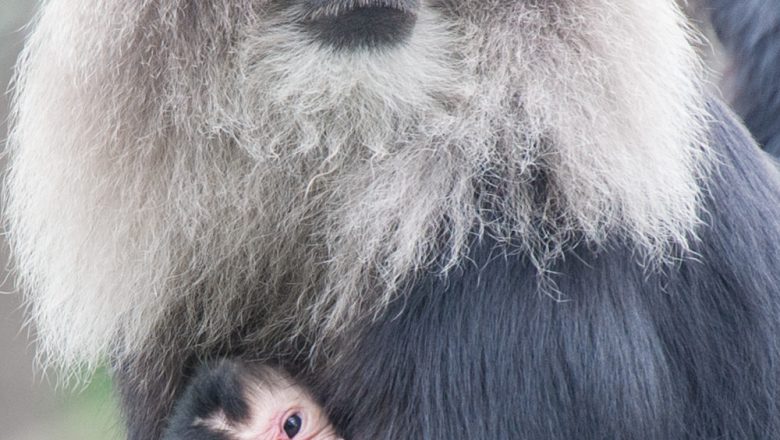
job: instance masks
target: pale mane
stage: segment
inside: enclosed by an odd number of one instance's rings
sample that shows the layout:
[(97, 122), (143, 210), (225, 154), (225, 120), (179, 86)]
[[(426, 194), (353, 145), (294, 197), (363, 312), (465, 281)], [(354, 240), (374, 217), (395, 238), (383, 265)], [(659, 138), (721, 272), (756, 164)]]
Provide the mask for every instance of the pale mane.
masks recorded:
[(522, 247), (541, 269), (577, 240), (597, 246), (614, 237), (635, 242), (639, 258), (668, 259), (674, 249), (685, 249), (699, 220), (702, 185), (709, 156), (703, 143), (705, 116), (699, 67), (680, 14), (672, 1), (598, 0), (527, 2), (474, 0), (425, 2), (408, 44), (376, 51), (338, 52), (320, 45), (258, 1), (241, 0), (129, 2), (123, 1), (49, 0), (19, 64), (9, 151), (11, 170), (6, 180), (8, 229), (18, 268), (47, 358), (65, 366), (92, 364), (103, 356), (123, 356), (148, 342), (158, 324), (174, 319), (186, 343), (213, 344), (243, 324), (254, 323), (257, 339), (279, 339), (289, 317), (310, 314), (313, 335), (334, 334), (355, 319), (381, 311), (399, 292), (408, 275), (437, 263), (446, 271), (458, 265), (475, 234), (488, 233)]

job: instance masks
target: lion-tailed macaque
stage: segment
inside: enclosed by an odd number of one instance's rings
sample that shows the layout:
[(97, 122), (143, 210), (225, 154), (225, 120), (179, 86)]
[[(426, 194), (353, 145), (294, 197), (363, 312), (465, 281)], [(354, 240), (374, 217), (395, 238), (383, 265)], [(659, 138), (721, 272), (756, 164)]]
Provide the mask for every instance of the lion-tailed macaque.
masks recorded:
[(110, 363), (131, 440), (159, 440), (194, 371), (203, 359), (262, 359), (288, 373), (292, 384), (303, 384), (340, 436), (352, 440), (778, 439), (780, 423), (780, 170), (707, 84), (688, 21), (675, 0), (47, 0), (35, 21), (17, 70), (5, 185), (8, 234), (44, 363), (71, 372)]

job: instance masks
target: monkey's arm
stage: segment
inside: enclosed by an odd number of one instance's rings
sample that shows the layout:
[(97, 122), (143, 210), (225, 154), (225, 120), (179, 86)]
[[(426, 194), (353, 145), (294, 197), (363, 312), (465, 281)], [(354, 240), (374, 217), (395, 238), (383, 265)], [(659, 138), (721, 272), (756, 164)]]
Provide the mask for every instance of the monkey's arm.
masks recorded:
[(780, 72), (780, 5), (774, 0), (709, 0), (712, 24), (730, 59), (729, 66), (726, 73), (726, 91), (731, 97), (731, 104), (742, 118), (755, 138), (767, 151), (776, 156), (780, 154)]

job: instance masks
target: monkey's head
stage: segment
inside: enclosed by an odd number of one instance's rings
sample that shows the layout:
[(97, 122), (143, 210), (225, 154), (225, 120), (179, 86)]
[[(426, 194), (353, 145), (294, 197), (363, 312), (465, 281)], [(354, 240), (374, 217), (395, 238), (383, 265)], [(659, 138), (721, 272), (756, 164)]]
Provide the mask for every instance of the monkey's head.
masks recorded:
[(541, 268), (575, 242), (600, 246), (613, 239), (634, 242), (640, 255), (663, 261), (673, 248), (685, 248), (699, 221), (700, 184), (708, 158), (702, 140), (704, 112), (698, 64), (679, 11), (672, 0), (147, 0), (48, 0), (43, 8), (19, 65), (10, 148), (11, 171), (7, 183), (10, 238), (46, 351), (68, 364), (141, 350), (172, 319), (182, 346), (210, 347), (242, 327), (247, 344), (281, 340), (280, 331), (312, 325), (312, 335), (339, 332), (357, 319), (381, 312), (415, 272), (435, 266), (444, 272), (460, 264), (467, 245), (486, 232), (528, 254)]
[(225, 359), (201, 366), (190, 380), (173, 410), (164, 439), (206, 438), (218, 440), (338, 440), (336, 433), (324, 412), (307, 391), (281, 370), (264, 365), (244, 362), (234, 359)]

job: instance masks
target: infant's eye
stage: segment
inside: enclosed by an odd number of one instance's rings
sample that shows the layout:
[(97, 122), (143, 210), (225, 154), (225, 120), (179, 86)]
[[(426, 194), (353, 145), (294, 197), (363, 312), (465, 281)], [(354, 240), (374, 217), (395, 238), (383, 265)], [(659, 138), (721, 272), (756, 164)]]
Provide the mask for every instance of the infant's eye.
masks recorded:
[(300, 431), (302, 426), (302, 420), (299, 414), (294, 414), (285, 420), (283, 427), (285, 434), (291, 439), (295, 437)]

